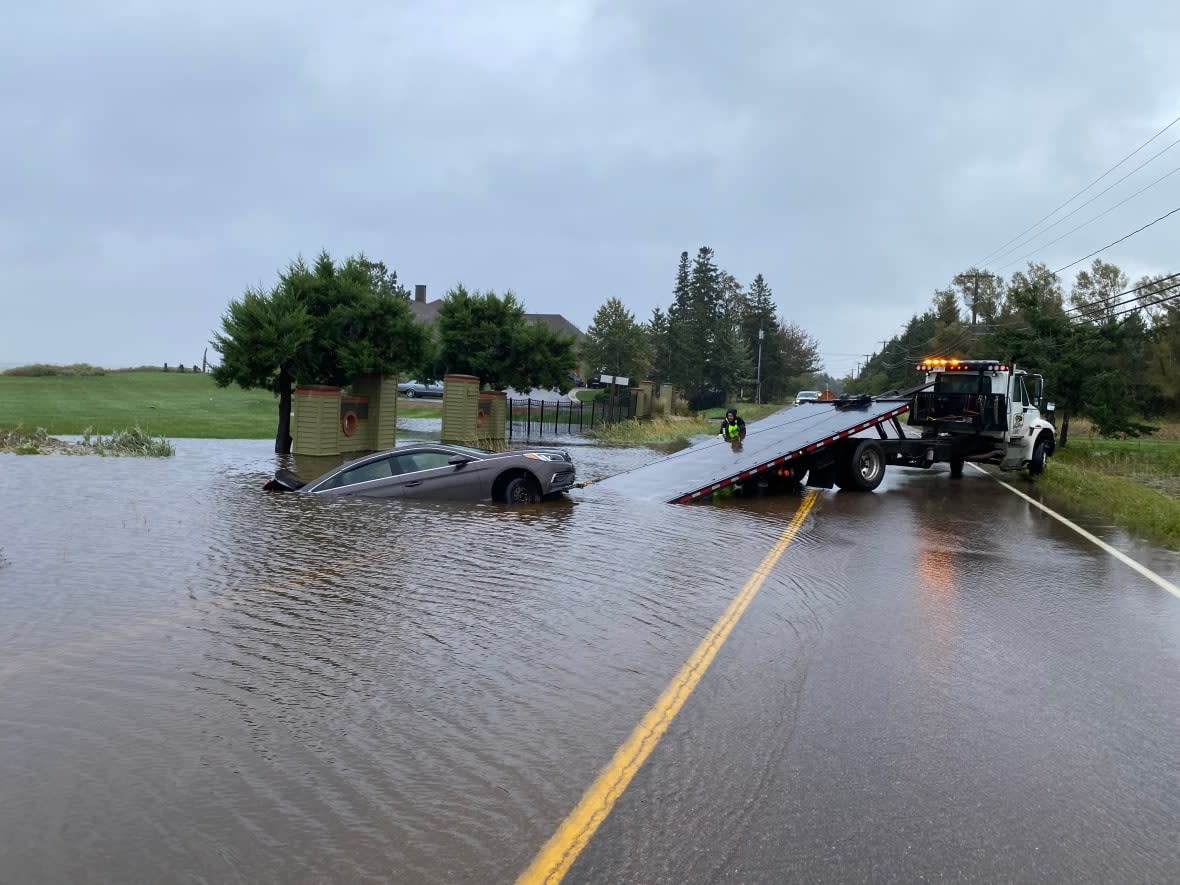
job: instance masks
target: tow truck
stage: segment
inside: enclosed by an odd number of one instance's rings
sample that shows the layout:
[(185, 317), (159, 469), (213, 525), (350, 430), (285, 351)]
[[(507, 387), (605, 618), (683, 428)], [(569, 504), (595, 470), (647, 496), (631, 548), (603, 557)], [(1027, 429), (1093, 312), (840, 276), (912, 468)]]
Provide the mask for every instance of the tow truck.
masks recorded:
[(990, 463), (1009, 471), (1025, 469), (1031, 477), (1043, 473), (1048, 459), (1055, 451), (1055, 427), (1039, 413), (1044, 387), (1043, 377), (997, 360), (966, 360), (934, 358), (921, 361), (916, 368), (926, 373), (926, 383), (913, 397), (908, 424), (921, 429), (920, 443), (933, 448), (934, 460), (949, 462), (952, 477), (960, 477), (965, 461)]
[(649, 465), (601, 481), (598, 485), (617, 486), (627, 494), (682, 504), (708, 499), (725, 489), (743, 494), (771, 492), (802, 486), (872, 492), (882, 483), (887, 464), (922, 469), (946, 462), (952, 478), (960, 478), (966, 462), (992, 464), (1005, 471), (1026, 470), (1031, 477), (1042, 473), (1055, 449), (1055, 428), (1039, 413), (1044, 386), (1043, 377), (997, 359), (926, 358), (915, 368), (926, 375), (923, 383), (908, 391), (877, 396), (845, 395), (834, 400), (803, 403), (750, 426), (745, 440), (737, 446), (723, 441), (694, 446)]

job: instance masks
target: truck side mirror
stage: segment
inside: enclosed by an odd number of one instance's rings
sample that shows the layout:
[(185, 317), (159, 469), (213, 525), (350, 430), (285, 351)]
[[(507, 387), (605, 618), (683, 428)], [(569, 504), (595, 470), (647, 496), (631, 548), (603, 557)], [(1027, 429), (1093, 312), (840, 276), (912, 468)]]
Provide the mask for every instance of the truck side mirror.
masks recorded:
[(1029, 392), (1031, 401), (1039, 407), (1044, 393), (1044, 387), (1043, 376), (1039, 375), (1031, 375), (1032, 388)]

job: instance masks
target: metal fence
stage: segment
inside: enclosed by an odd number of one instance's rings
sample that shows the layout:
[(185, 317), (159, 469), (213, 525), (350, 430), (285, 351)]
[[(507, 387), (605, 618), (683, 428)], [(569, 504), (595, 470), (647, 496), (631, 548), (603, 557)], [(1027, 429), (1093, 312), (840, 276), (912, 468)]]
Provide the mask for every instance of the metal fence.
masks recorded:
[(587, 402), (564, 400), (507, 399), (508, 410), (507, 435), (509, 440), (578, 434), (597, 426), (632, 418), (635, 414), (637, 395), (631, 390), (613, 397), (601, 396)]

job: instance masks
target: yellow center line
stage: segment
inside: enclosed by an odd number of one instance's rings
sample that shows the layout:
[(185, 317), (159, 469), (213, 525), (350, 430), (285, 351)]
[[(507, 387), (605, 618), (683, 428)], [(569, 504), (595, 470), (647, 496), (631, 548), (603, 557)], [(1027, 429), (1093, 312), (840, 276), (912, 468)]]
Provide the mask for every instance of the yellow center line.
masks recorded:
[(518, 885), (560, 882), (650, 754), (699, 682), (774, 566), (797, 534), (819, 496), (815, 493), (809, 493), (780, 537), (656, 702), (617, 751), (571, 812), (517, 880)]

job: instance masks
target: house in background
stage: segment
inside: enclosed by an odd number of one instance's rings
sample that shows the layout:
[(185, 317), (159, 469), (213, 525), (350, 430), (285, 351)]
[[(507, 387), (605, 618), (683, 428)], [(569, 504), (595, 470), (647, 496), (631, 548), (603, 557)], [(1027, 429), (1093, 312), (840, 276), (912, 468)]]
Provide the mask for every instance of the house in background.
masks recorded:
[[(427, 300), (426, 293), (427, 285), (417, 284), (414, 290), (414, 296), (410, 303), (411, 312), (417, 321), (428, 325), (433, 324), (443, 303), (442, 299)], [(560, 314), (543, 314), (525, 313), (526, 321), (541, 323), (552, 332), (572, 336), (575, 342), (575, 350), (579, 347), (585, 336), (576, 326)]]

